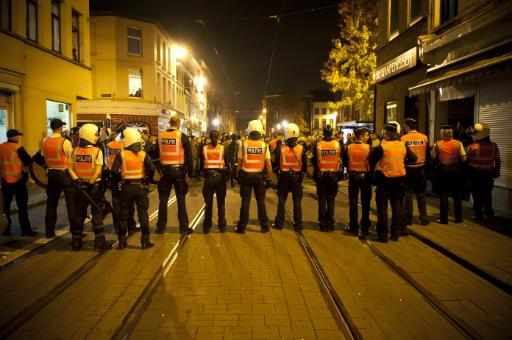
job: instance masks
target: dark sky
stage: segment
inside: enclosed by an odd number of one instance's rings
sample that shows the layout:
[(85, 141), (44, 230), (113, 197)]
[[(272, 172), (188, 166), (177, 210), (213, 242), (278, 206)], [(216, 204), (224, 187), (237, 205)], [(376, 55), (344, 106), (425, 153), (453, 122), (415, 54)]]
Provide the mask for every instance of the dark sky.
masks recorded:
[[(214, 74), (215, 79), (208, 81), (209, 85), (218, 89), (233, 92), (214, 53), (211, 42), (203, 25), (193, 22), (198, 19), (205, 21), (211, 37), (219, 52), (220, 56), (231, 79), (235, 90), (240, 92), (238, 96), (240, 111), (259, 110), (265, 89), (276, 24), (276, 20), (265, 18), (239, 20), (246, 17), (266, 17), (280, 13), (283, 0), (254, 0), (250, 1), (204, 0), (91, 0), (91, 10), (114, 10), (159, 20), (167, 27), (172, 35), (188, 44), (196, 56), (204, 59)], [(268, 91), (268, 94), (284, 91), (308, 92), (315, 89), (327, 89), (327, 85), (321, 80), (319, 71), (327, 57), (331, 46), (331, 39), (337, 36), (338, 13), (336, 6), (322, 10), (294, 15), (286, 16), (281, 19)], [(336, 5), (340, 0), (285, 0), (284, 14), (314, 8)]]

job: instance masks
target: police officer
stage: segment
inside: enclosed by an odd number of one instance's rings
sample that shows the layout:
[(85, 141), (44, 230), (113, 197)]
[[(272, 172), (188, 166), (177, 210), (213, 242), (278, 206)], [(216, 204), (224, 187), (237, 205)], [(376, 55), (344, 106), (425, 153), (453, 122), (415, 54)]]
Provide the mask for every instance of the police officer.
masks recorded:
[[(361, 225), (362, 236), (368, 235), (371, 224), (369, 217), (370, 211), (370, 203), (372, 194), (369, 157), (370, 155), (370, 145), (368, 144), (369, 134), (369, 129), (362, 127), (354, 130), (355, 142), (348, 145), (345, 151), (344, 156), (343, 163), (347, 168), (349, 180), (348, 188), (350, 208), (349, 213), (350, 220), (349, 225), (349, 232), (357, 236)], [(358, 197), (360, 192), (361, 195), (362, 214), (360, 224), (358, 222)]]
[(188, 185), (186, 181), (186, 175), (192, 178), (194, 167), (191, 145), (188, 136), (179, 131), (180, 119), (177, 115), (170, 118), (170, 129), (159, 134), (157, 141), (158, 145), (156, 155), (159, 158), (161, 177), (158, 183), (159, 203), (159, 209), (156, 233), (160, 234), (164, 232), (167, 224), (167, 203), (173, 185), (177, 196), (179, 228), (181, 234), (191, 233), (192, 229), (189, 226), (185, 197), (188, 191)]
[(249, 210), (252, 190), (254, 190), (258, 208), (258, 219), (260, 223), (261, 232), (265, 233), (269, 231), (268, 218), (265, 205), (266, 185), (264, 171), (266, 170), (268, 178), (272, 178), (272, 170), (270, 160), (270, 154), (267, 144), (262, 140), (263, 128), (261, 120), (253, 120), (249, 122), (247, 130), (248, 135), (248, 139), (244, 141), (239, 149), (237, 158), (238, 162), (237, 171), (240, 182), (240, 193), (241, 199), (240, 218), (234, 231), (241, 234), (245, 233), (249, 217)]
[(333, 128), (328, 124), (323, 130), (323, 139), (317, 144), (313, 153), (312, 162), (314, 166), (314, 179), (316, 183), (318, 202), (318, 219), (321, 232), (330, 232), (334, 230), (335, 225), (334, 214), (335, 200), (339, 187), (338, 182), (343, 178), (342, 167), (342, 143), (333, 138)]
[(388, 123), (383, 128), (382, 132), (384, 139), (381, 144), (372, 150), (370, 156), (370, 167), (375, 170), (376, 194), (376, 200), (378, 213), (377, 230), (377, 234), (374, 240), (380, 242), (387, 242), (389, 229), (388, 226), (388, 200), (392, 210), (391, 240), (396, 241), (399, 239), (399, 235), (402, 224), (401, 200), (403, 195), (403, 182), (406, 176), (405, 163), (417, 162), (417, 158), (408, 146), (399, 140), (400, 126), (395, 123)]
[(455, 218), (455, 223), (460, 223), (463, 221), (462, 216), (462, 210), (461, 193), (463, 184), (462, 173), (459, 168), (460, 164), (466, 161), (466, 153), (461, 142), (453, 138), (453, 128), (449, 125), (443, 125), (440, 132), (441, 140), (436, 142), (431, 151), (432, 158), (438, 165), (436, 173), (436, 177), (440, 185), (440, 219), (437, 221), (442, 224), (447, 224), (449, 207), (448, 202), (448, 197), (451, 193), (454, 202)]
[(8, 221), (6, 228), (3, 233), (4, 236), (11, 235), (11, 226), (10, 209), (12, 201), (15, 195), (18, 208), (18, 216), (20, 227), (22, 232), (22, 236), (34, 236), (38, 234), (32, 230), (28, 216), (28, 195), (27, 182), (28, 176), (25, 170), (32, 162), (31, 158), (23, 147), (18, 144), (19, 137), (24, 134), (14, 129), (7, 130), (7, 142), (0, 144), (0, 169), (2, 185), (1, 188), (4, 201), (4, 205), (3, 209)]
[(405, 130), (406, 134), (401, 137), (401, 141), (405, 142), (417, 158), (416, 162), (407, 164), (406, 168), (404, 217), (406, 225), (411, 225), (413, 218), (413, 193), (416, 197), (421, 225), (425, 226), (429, 224), (427, 213), (425, 192), (426, 190), (426, 178), (425, 167), (427, 160), (431, 156), (427, 154), (428, 141), (428, 137), (417, 131), (417, 121), (412, 118), (405, 118)]
[(203, 225), (203, 231), (205, 234), (209, 233), (212, 226), (213, 195), (216, 195), (218, 214), (218, 226), (221, 233), (226, 232), (225, 206), (226, 190), (227, 190), (226, 179), (225, 156), (225, 150), (224, 145), (219, 144), (219, 131), (213, 130), (209, 133), (210, 143), (204, 146), (201, 154), (199, 155), (200, 159), (200, 165), (203, 170), (205, 180), (202, 191), (205, 202), (205, 215)]
[(277, 211), (273, 227), (276, 229), (283, 229), (285, 214), (285, 206), (289, 191), (292, 193), (293, 203), (293, 218), (295, 231), (302, 230), (302, 211), (301, 202), (303, 195), (302, 181), (307, 168), (307, 157), (306, 150), (303, 145), (298, 144), (299, 128), (295, 123), (289, 123), (286, 127), (284, 132), (285, 144), (279, 143), (276, 147), (276, 162), (278, 166), (275, 171), (279, 174), (277, 188), (278, 203)]
[(59, 119), (53, 119), (50, 123), (50, 127), (54, 133), (42, 140), (41, 147), (41, 155), (44, 156), (48, 171), (48, 183), (46, 188), (47, 196), (47, 202), (45, 220), (46, 234), (46, 238), (51, 238), (55, 237), (55, 227), (57, 219), (57, 211), (59, 199), (62, 192), (64, 192), (69, 222), (73, 221), (74, 216), (74, 197), (75, 191), (73, 188), (73, 182), (67, 170), (69, 158), (73, 152), (73, 148), (71, 142), (62, 136), (62, 127), (67, 124)]
[[(87, 215), (87, 208), (91, 203), (91, 222), (95, 236), (94, 245), (95, 249), (103, 250), (107, 248), (103, 223), (103, 216), (104, 194), (101, 182), (101, 175), (103, 164), (103, 154), (100, 148), (96, 146), (99, 138), (100, 129), (97, 125), (91, 124), (84, 124), (79, 131), (80, 138), (78, 146), (73, 152), (70, 158), (68, 169), (69, 174), (74, 182), (75, 190), (75, 214), (71, 222), (72, 242), (72, 249), (76, 251), (80, 250), (83, 246), (82, 237), (84, 222)], [(92, 199), (93, 203), (88, 199)]]
[(122, 141), (124, 149), (115, 159), (112, 169), (113, 176), (121, 181), (120, 207), (121, 211), (121, 217), (118, 234), (119, 244), (119, 249), (124, 249), (127, 245), (127, 228), (131, 213), (130, 208), (135, 202), (141, 231), (141, 246), (143, 250), (153, 246), (149, 236), (149, 221), (148, 210), (149, 206), (148, 191), (148, 182), (153, 176), (155, 168), (150, 158), (142, 149), (140, 133), (134, 128), (125, 128), (122, 133)]
[(474, 202), (473, 206), (474, 212), (474, 219), (479, 220), (483, 219), (483, 211), (488, 218), (492, 218), (495, 216), (492, 206), (492, 191), (494, 184), (494, 179), (500, 177), (500, 172), (501, 162), (499, 150), (497, 144), (490, 140), (490, 129), (488, 125), (484, 123), (475, 123), (474, 130), (475, 142), (469, 145), (467, 155), (469, 170), (470, 187)]

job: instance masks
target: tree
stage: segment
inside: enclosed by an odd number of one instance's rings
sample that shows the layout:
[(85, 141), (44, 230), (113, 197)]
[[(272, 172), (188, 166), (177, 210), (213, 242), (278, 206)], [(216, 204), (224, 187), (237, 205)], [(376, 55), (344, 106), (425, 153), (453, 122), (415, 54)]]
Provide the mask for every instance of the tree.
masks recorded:
[(328, 83), (332, 92), (342, 92), (342, 100), (330, 104), (332, 109), (338, 109), (342, 107), (352, 107), (359, 115), (360, 119), (367, 120), (372, 118), (374, 99), (373, 86), (373, 73), (376, 67), (376, 57), (375, 53), (377, 37), (377, 0), (344, 0), (339, 9), (340, 17), (340, 37), (332, 40), (333, 47), (321, 73), (322, 79)]
[[(309, 133), (309, 125), (305, 118), (306, 114), (306, 104), (302, 96), (293, 92), (286, 92), (279, 95), (279, 100), (267, 105), (267, 123), (271, 125), (268, 126), (271, 127), (275, 124), (282, 122), (283, 120), (287, 120), (288, 122), (297, 124), (302, 134), (303, 133)], [(276, 119), (270, 117), (274, 116), (275, 115)]]

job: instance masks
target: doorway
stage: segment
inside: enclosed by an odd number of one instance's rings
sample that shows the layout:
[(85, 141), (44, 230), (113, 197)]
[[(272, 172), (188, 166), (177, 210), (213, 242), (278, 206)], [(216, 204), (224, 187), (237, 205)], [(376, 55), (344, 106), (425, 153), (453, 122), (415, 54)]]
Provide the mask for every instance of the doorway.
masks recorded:
[(458, 99), (448, 101), (447, 112), (447, 123), (454, 128), (454, 138), (459, 140), (465, 144), (472, 141), (472, 136), (471, 129), (474, 123), (474, 96)]

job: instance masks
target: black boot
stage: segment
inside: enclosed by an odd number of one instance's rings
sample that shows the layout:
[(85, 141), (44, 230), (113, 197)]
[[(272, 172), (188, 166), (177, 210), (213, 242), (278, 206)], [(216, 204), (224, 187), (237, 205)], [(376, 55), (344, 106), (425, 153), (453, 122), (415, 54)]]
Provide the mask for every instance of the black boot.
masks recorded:
[(126, 235), (118, 235), (119, 244), (117, 248), (121, 250), (126, 248), (127, 246), (127, 239)]
[(96, 235), (94, 241), (94, 248), (102, 251), (108, 249), (108, 247), (106, 239), (104, 234), (100, 235)]
[(73, 235), (72, 238), (72, 250), (74, 251), (78, 251), (83, 248), (82, 236), (80, 235)]
[(141, 235), (141, 247), (143, 250), (146, 249), (153, 247), (154, 245), (149, 239), (149, 233), (147, 234), (145, 233)]

